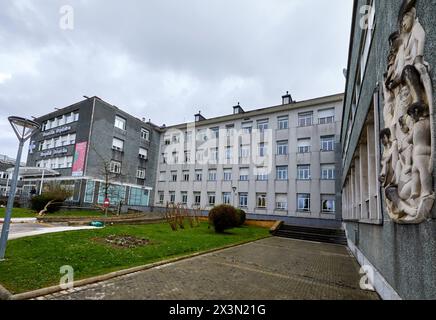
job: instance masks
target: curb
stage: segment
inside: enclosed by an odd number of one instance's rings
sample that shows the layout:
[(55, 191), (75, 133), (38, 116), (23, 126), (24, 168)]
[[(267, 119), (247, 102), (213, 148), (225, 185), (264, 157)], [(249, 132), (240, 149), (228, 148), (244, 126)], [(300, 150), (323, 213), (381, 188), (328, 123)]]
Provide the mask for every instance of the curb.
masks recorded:
[[(166, 260), (145, 265), (118, 271), (95, 277), (74, 281), (74, 285), (73, 289), (96, 283), (105, 281), (119, 277), (143, 271), (157, 267), (170, 264), (192, 258), (228, 249), (245, 245), (271, 237), (269, 235), (264, 237), (254, 240), (239, 243), (226, 246), (179, 257)], [(63, 289), (58, 285), (36, 290), (14, 295), (9, 294), (8, 299), (13, 300), (27, 300), (68, 290)]]
[(12, 294), (1, 285), (0, 286), (0, 301), (3, 300), (11, 300), (13, 296)]
[(279, 229), (280, 229), (280, 228), (284, 223), (284, 221), (277, 221), (270, 229), (270, 233), (272, 234)]

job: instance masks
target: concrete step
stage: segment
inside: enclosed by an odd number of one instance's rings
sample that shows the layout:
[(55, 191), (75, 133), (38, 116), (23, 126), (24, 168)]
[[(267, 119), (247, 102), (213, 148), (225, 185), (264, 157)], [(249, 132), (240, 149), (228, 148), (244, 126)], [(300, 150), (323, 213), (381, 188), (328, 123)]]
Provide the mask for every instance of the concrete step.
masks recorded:
[(294, 239), (311, 241), (325, 243), (332, 243), (336, 244), (347, 245), (347, 241), (345, 237), (345, 236), (332, 235), (328, 235), (309, 233), (301, 232), (297, 232), (286, 230), (279, 230), (274, 233), (274, 236), (282, 237), (287, 238)]

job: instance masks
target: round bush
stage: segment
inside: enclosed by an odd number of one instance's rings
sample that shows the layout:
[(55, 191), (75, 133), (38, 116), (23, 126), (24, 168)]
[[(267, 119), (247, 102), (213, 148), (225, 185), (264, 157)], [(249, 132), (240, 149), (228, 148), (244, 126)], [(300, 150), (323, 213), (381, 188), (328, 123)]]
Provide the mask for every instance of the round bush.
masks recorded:
[(231, 206), (227, 205), (221, 205), (212, 209), (209, 213), (209, 221), (214, 227), (214, 228), (217, 233), (223, 233), (225, 230), (233, 228), (238, 226), (239, 220), (237, 212), (235, 208)]
[(243, 226), (246, 221), (246, 213), (245, 211), (241, 209), (237, 209), (237, 213), (239, 224), (238, 222), (238, 226)]
[(56, 202), (54, 204), (50, 205), (48, 209), (48, 213), (54, 213), (60, 210), (61, 207), (64, 201), (65, 201), (67, 197), (64, 193), (58, 192), (48, 192), (41, 195), (36, 196), (31, 199), (31, 209), (37, 212), (39, 212), (44, 209), (48, 202), (49, 202), (53, 200)]

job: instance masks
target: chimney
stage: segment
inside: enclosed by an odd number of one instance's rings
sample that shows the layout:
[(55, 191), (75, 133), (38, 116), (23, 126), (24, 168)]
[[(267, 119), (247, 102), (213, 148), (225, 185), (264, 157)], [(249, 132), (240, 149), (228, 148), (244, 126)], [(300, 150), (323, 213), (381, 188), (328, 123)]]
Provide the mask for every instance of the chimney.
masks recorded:
[(245, 113), (245, 112), (242, 107), (241, 107), (239, 102), (238, 101), (238, 105), (233, 107), (233, 114), (240, 114)]
[(201, 111), (199, 111), (198, 114), (195, 115), (195, 122), (198, 122), (206, 120), (206, 119), (202, 114), (201, 116)]
[(288, 92), (287, 90), (286, 95), (282, 96), (282, 105), (285, 105), (290, 104), (294, 102), (291, 95), (289, 94), (289, 90)]

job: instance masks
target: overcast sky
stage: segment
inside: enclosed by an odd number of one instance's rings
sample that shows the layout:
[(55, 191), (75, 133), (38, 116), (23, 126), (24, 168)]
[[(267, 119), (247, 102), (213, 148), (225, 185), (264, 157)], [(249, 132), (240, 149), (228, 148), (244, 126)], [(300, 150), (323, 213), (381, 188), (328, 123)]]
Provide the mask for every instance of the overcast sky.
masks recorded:
[[(140, 118), (150, 119), (155, 123), (169, 125), (193, 120), (193, 115), (200, 110), (207, 118), (232, 113), (232, 108), (238, 101), (247, 110), (280, 104), (282, 95), (288, 90), (297, 101), (343, 92), (346, 81), (341, 70), (346, 68), (352, 9), (352, 0), (100, 0), (0, 0), (0, 154), (16, 155), (17, 141), (7, 121), (9, 115), (35, 117), (82, 100), (84, 95), (97, 96)], [(66, 4), (74, 9), (74, 30), (65, 29), (67, 14), (59, 11)]]

